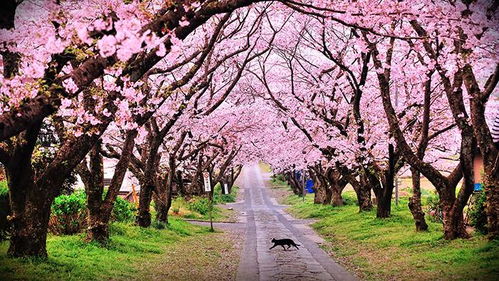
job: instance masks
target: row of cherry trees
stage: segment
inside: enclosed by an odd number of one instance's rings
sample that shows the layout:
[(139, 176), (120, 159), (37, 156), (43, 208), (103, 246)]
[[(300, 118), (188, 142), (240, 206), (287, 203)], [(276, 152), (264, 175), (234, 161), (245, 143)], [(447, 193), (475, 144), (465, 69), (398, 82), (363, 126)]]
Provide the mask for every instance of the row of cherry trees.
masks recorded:
[[(253, 1), (90, 1), (7, 1), (2, 11), (2, 64), (3, 68), (0, 117), (1, 144), (0, 159), (6, 169), (12, 213), (9, 218), (12, 228), (9, 254), (13, 256), (46, 256), (47, 227), (52, 201), (59, 194), (66, 179), (75, 171), (81, 178), (86, 188), (88, 213), (88, 239), (104, 242), (108, 239), (110, 215), (127, 170), (131, 171), (140, 183), (140, 200), (137, 224), (145, 228), (151, 224), (150, 203), (156, 201), (157, 220), (166, 223), (174, 183), (180, 192), (191, 194), (201, 193), (202, 172), (209, 170), (213, 185), (223, 181), (232, 185), (240, 170), (236, 157), (243, 147), (235, 135), (240, 125), (235, 114), (212, 119), (212, 115), (229, 110), (224, 102), (231, 92), (235, 91), (243, 73), (256, 58), (268, 52), (274, 34), (262, 34), (257, 29), (270, 19), (265, 17), (266, 6), (236, 11), (240, 7), (246, 6)], [(104, 189), (104, 158), (115, 158), (117, 162), (109, 187)], [(42, 137), (55, 134), (50, 144), (40, 145)], [(192, 184), (182, 185), (183, 178), (189, 178)], [(41, 156), (44, 160), (43, 165), (34, 165)]]
[[(46, 236), (51, 203), (72, 173), (77, 173), (86, 186), (90, 240), (105, 241), (109, 236), (108, 224), (113, 205), (128, 169), (140, 182), (140, 200), (137, 224), (147, 228), (151, 223), (150, 203), (154, 200), (159, 221), (166, 222), (173, 190), (186, 194), (201, 193), (202, 172), (209, 171), (213, 182), (233, 182), (243, 163), (261, 158), (282, 170), (308, 169), (318, 184), (316, 202), (341, 204), (341, 192), (348, 182), (355, 188), (361, 210), (372, 209), (371, 189), (377, 197), (377, 217), (389, 217), (394, 178), (399, 170), (409, 166), (413, 174), (414, 193), (410, 206), (419, 230), (425, 230), (419, 187), (420, 173), (428, 178), (437, 189), (444, 212), (444, 232), (447, 239), (467, 236), (462, 219), (462, 210), (473, 188), (473, 154), (479, 151), (484, 155), (489, 227), (492, 238), (499, 234), (498, 149), (494, 146), (486, 121), (486, 106), (498, 80), (496, 6), (481, 2), (469, 4), (425, 1), (417, 4), (397, 1), (304, 1), (215, 0), (162, 1), (87, 0), (83, 1), (23, 1), (9, 0), (2, 3), (0, 27), (2, 74), (0, 82), (0, 159), (6, 170), (10, 195), (12, 232), (9, 253), (14, 256), (46, 256)], [(115, 158), (117, 165), (106, 193), (103, 180), (103, 158)], [(443, 159), (459, 154), (459, 164), (453, 166)], [(40, 143), (48, 134), (55, 136), (48, 147)], [(456, 188), (462, 177), (465, 184), (456, 197)]]
[[(307, 170), (316, 182), (316, 203), (342, 204), (340, 193), (349, 182), (356, 191), (361, 211), (372, 209), (370, 194), (373, 190), (377, 204), (377, 218), (389, 217), (396, 173), (409, 166), (413, 179), (413, 193), (409, 206), (414, 218), (417, 230), (427, 230), (421, 205), (420, 175), (425, 176), (437, 189), (443, 214), (444, 238), (449, 239), (468, 237), (463, 221), (463, 209), (473, 191), (473, 159), (476, 154), (484, 154), (484, 181), (487, 198), (488, 227), (492, 238), (498, 236), (498, 147), (493, 142), (486, 119), (497, 114), (497, 104), (488, 101), (495, 90), (499, 78), (497, 24), (496, 7), (487, 2), (467, 3), (386, 3), (378, 5), (365, 1), (339, 9), (342, 5), (298, 7), (293, 3), (286, 5), (299, 15), (288, 11), (290, 24), (285, 27), (285, 32), (292, 35), (276, 41), (272, 54), (259, 59), (260, 69), (254, 73), (260, 85), (251, 87), (271, 102), (282, 113), (283, 139), (291, 138), (300, 144), (294, 152), (284, 155), (273, 147), (267, 161), (291, 175), (296, 169)], [(288, 145), (289, 141), (277, 140), (274, 145)], [(296, 184), (292, 176), (287, 176), (292, 186)], [(461, 179), (463, 183), (458, 193), (457, 188)]]

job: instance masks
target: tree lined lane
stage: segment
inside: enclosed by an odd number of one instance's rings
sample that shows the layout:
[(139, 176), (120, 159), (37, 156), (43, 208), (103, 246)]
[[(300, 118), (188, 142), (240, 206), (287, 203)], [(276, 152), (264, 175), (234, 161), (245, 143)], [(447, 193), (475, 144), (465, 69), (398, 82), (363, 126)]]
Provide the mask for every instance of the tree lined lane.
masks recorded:
[[(331, 259), (313, 240), (313, 234), (309, 227), (284, 215), (282, 208), (272, 202), (265, 187), (261, 172), (258, 166), (245, 167), (243, 178), (244, 201), (243, 208), (246, 218), (247, 225), (245, 242), (236, 280), (357, 280), (355, 277)], [(284, 251), (280, 246), (270, 250), (272, 238), (289, 238), (301, 245), (299, 250), (291, 250)]]

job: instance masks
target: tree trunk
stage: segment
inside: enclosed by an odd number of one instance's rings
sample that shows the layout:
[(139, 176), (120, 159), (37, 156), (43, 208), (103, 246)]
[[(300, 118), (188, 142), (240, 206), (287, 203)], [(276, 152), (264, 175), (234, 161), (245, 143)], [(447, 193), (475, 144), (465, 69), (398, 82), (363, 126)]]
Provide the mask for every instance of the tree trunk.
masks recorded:
[[(8, 256), (19, 257), (47, 257), (46, 242), (48, 227), (48, 223), (50, 215), (50, 208), (53, 198), (48, 198), (48, 196), (42, 194), (38, 194), (39, 189), (31, 187), (27, 188), (9, 184), (12, 199), (11, 204), (13, 210), (13, 215), (10, 219), (11, 225), (11, 230), (10, 245), (8, 251)], [(24, 196), (18, 193), (23, 193), (26, 192)]]
[(10, 245), (8, 251), (8, 256), (19, 257), (47, 257), (46, 242), (51, 206), (54, 196), (63, 184), (61, 180), (60, 184), (47, 180), (51, 184), (45, 185), (37, 185), (34, 178), (34, 172), (31, 163), (31, 157), (41, 124), (41, 123), (29, 129), (19, 136), (19, 141), (9, 159), (2, 160), (4, 165), (9, 189), (9, 193), (11, 212), (9, 219), (11, 226), (11, 230)]
[[(488, 234), (490, 239), (499, 239), (499, 175), (499, 171), (494, 175), (487, 175), (485, 183), (486, 200), (486, 204), (487, 224), (488, 222), (487, 228)], [(496, 165), (499, 165), (497, 162)]]
[(328, 184), (325, 177), (322, 173), (322, 169), (319, 167), (312, 173), (310, 173), (314, 175), (315, 187), (314, 204), (321, 204), (326, 205), (331, 203), (332, 195), (332, 191), (328, 185)]
[(292, 190), (295, 195), (301, 195), (302, 193), (301, 186), (297, 179), (294, 171), (293, 171), (286, 173), (286, 179)]
[(413, 194), (409, 201), (408, 206), (411, 212), (415, 222), (416, 231), (424, 231), (428, 230), (428, 226), (426, 222), (424, 217), (424, 213), (422, 209), (421, 199), (420, 178), (420, 173), (415, 168), (411, 168), (412, 179), (413, 187)]
[[(335, 177), (335, 181), (330, 181), (330, 187), (332, 199), (331, 200), (331, 204), (334, 206), (343, 206), (344, 202), (341, 194), (344, 189), (346, 185), (346, 181), (342, 180), (338, 177)], [(341, 178), (341, 174), (339, 174), (335, 175), (337, 176), (339, 175)]]
[(138, 214), (136, 218), (136, 224), (142, 227), (149, 227), (151, 224), (150, 203), (151, 203), (153, 190), (154, 190), (154, 185), (150, 184), (149, 184), (141, 186), (140, 194), (139, 195), (139, 207)]
[(379, 218), (386, 218), (390, 217), (391, 213), (391, 193), (390, 196), (386, 195), (381, 196), (377, 197), (377, 212), (376, 217)]
[(335, 188), (331, 188), (332, 192), (332, 199), (331, 204), (334, 206), (343, 206), (344, 202), (343, 203), (343, 199), (341, 195), (341, 191)]
[(469, 235), (466, 230), (464, 223), (463, 212), (448, 200), (441, 200), (441, 206), (443, 214), (443, 218), (444, 238), (448, 240), (459, 238), (469, 238)]
[(166, 195), (167, 195), (166, 198), (165, 210), (166, 218), (166, 223), (168, 223), (168, 213), (170, 208), (171, 208), (173, 196), (173, 185), (171, 182), (168, 186), (168, 189)]
[(359, 207), (359, 212), (370, 211), (372, 210), (373, 206), (371, 198), (371, 187), (367, 181), (366, 176), (362, 173), (360, 176), (360, 180), (358, 181), (356, 180), (352, 177), (349, 178), (349, 181), (353, 188), (356, 193), (358, 203)]
[[(167, 206), (168, 188), (168, 183), (163, 174), (159, 174), (155, 182), (156, 189), (153, 195), (154, 203), (155, 201), (156, 220), (161, 223), (166, 224), (168, 223), (168, 216), (169, 206)], [(166, 176), (170, 178), (170, 175)]]
[(345, 179), (339, 170), (331, 168), (328, 168), (326, 171), (325, 180), (327, 180), (329, 187), (331, 195), (331, 201), (330, 201), (333, 206), (342, 206), (344, 203), (341, 194), (347, 183)]
[(322, 204), (326, 205), (330, 203), (332, 194), (329, 188), (323, 184), (321, 183), (320, 182), (317, 186), (314, 198), (314, 203), (317, 204)]
[(94, 213), (89, 210), (87, 219), (88, 225), (87, 236), (87, 240), (94, 241), (104, 244), (109, 240), (109, 218), (106, 214), (100, 213)]
[(46, 240), (52, 201), (54, 199), (50, 188), (41, 188), (34, 183), (33, 178), (33, 173), (30, 161), (22, 161), (6, 166), (6, 171), (9, 188), (10, 198), (10, 202), (12, 210), (12, 214), (9, 219), (11, 224), (11, 229), (10, 246), (8, 250), (9, 255), (15, 257), (31, 257), (29, 256), (43, 257), (47, 257), (46, 244)]
[[(373, 183), (373, 190), (374, 188), (377, 204), (377, 211), (376, 218), (386, 218), (390, 217), (391, 213), (391, 202), (393, 191), (394, 186), (393, 181), (393, 177), (387, 177), (382, 187), (380, 182)], [(376, 180), (377, 182), (377, 177)]]
[(123, 181), (124, 177), (129, 166), (130, 158), (133, 151), (134, 141), (137, 134), (135, 130), (127, 132), (126, 136), (118, 162), (115, 167), (114, 173), (106, 194), (104, 188), (104, 163), (102, 155), (101, 143), (96, 144), (89, 154), (89, 166), (85, 158), (77, 167), (76, 170), (84, 184), (86, 193), (87, 205), (87, 241), (95, 241), (105, 245), (109, 238), (109, 224), (114, 205)]
[(183, 178), (182, 173), (181, 171), (177, 171), (176, 174), (176, 182), (178, 195), (182, 196), (186, 196), (185, 195), (186, 192)]
[(167, 224), (168, 222), (168, 215), (169, 207), (167, 203), (162, 200), (155, 200), (156, 220), (161, 223)]
[(369, 182), (370, 181), (376, 196), (377, 202), (377, 218), (386, 218), (390, 217), (391, 213), (391, 201), (394, 187), (394, 183), (396, 171), (396, 164), (398, 157), (395, 152), (393, 144), (388, 144), (388, 167), (385, 169), (379, 170), (377, 175), (368, 171), (366, 171)]

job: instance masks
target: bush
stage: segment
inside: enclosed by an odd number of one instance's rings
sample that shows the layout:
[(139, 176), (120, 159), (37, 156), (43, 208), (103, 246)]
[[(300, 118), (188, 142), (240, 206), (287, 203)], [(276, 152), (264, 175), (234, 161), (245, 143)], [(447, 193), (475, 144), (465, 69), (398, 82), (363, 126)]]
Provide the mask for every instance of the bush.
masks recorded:
[(222, 194), (222, 189), (220, 183), (215, 186), (214, 192), (214, 196), (213, 198), (214, 204), (227, 203), (231, 203), (236, 201), (238, 187), (234, 186), (233, 186), (230, 194)]
[(10, 213), (10, 207), (8, 191), (7, 184), (5, 181), (0, 181), (0, 241), (5, 240), (8, 238), (9, 228), (9, 223), (7, 217)]
[(197, 212), (202, 215), (206, 215), (210, 210), (210, 202), (208, 198), (196, 197), (194, 197), (188, 204), (188, 206), (187, 206), (189, 210)]
[(426, 202), (427, 208), (426, 212), (430, 218), (431, 221), (435, 222), (442, 223), (443, 219), (443, 215), (439, 202), (439, 197), (438, 195), (434, 193), (434, 194), (428, 196)]
[(485, 208), (486, 200), (486, 196), (485, 192), (480, 192), (471, 196), (476, 196), (474, 203), (470, 206), (469, 215), (470, 224), (479, 232), (483, 234), (487, 234), (487, 218)]
[(284, 175), (282, 174), (273, 174), (271, 177), (271, 181), (275, 183), (279, 183), (286, 182), (286, 179)]
[(131, 222), (134, 220), (136, 213), (136, 207), (131, 203), (124, 199), (120, 197), (117, 197), (116, 201), (115, 201), (113, 209), (112, 218), (114, 221), (121, 222)]
[(342, 195), (344, 205), (358, 205), (358, 202), (355, 194), (353, 192), (353, 194), (349, 192), (344, 192)]
[(49, 230), (55, 234), (63, 234), (68, 235), (78, 233), (85, 227), (86, 209), (86, 198), (85, 193), (80, 190), (69, 195), (61, 195), (56, 197), (52, 205), (52, 213), (49, 224)]

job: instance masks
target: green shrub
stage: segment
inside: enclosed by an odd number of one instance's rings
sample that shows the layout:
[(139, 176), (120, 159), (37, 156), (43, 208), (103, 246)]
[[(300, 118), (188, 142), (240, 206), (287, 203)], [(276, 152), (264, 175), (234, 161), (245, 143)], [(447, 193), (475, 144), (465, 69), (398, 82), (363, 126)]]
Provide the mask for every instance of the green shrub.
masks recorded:
[(114, 205), (113, 209), (112, 218), (114, 221), (121, 222), (131, 222), (134, 220), (136, 213), (136, 207), (131, 203), (124, 199), (120, 197), (118, 197), (115, 202)]
[(431, 221), (441, 223), (443, 220), (443, 215), (439, 202), (439, 197), (436, 193), (432, 193), (434, 194), (428, 196), (426, 199), (426, 205), (427, 207), (426, 212), (428, 215)]
[(7, 184), (5, 181), (0, 181), (0, 241), (4, 240), (8, 238), (9, 228), (9, 223), (7, 219), (7, 217), (10, 213), (10, 207), (8, 191)]
[(188, 204), (187, 206), (189, 210), (197, 212), (202, 215), (206, 215), (210, 210), (211, 205), (209, 199), (207, 198), (198, 197), (194, 197)]
[(344, 192), (342, 195), (343, 201), (345, 206), (346, 205), (358, 205), (358, 202), (356, 197), (354, 193), (353, 194), (348, 192)]
[(84, 191), (78, 191), (68, 195), (61, 195), (55, 198), (52, 207), (52, 213), (49, 224), (49, 230), (55, 234), (64, 234), (66, 235), (78, 233), (85, 227), (86, 207), (86, 197)]
[(474, 202), (471, 206), (469, 212), (469, 217), (471, 225), (479, 232), (483, 234), (487, 234), (487, 218), (485, 208), (486, 200), (486, 196), (485, 192), (480, 192), (471, 196), (476, 196), (476, 200)]
[(233, 186), (230, 194), (222, 194), (222, 189), (220, 183), (215, 186), (213, 198), (214, 204), (229, 203), (235, 202), (237, 197), (237, 193), (238, 187), (234, 186)]
[(275, 183), (279, 183), (286, 182), (286, 179), (284, 175), (282, 174), (273, 174), (271, 177), (271, 181)]

